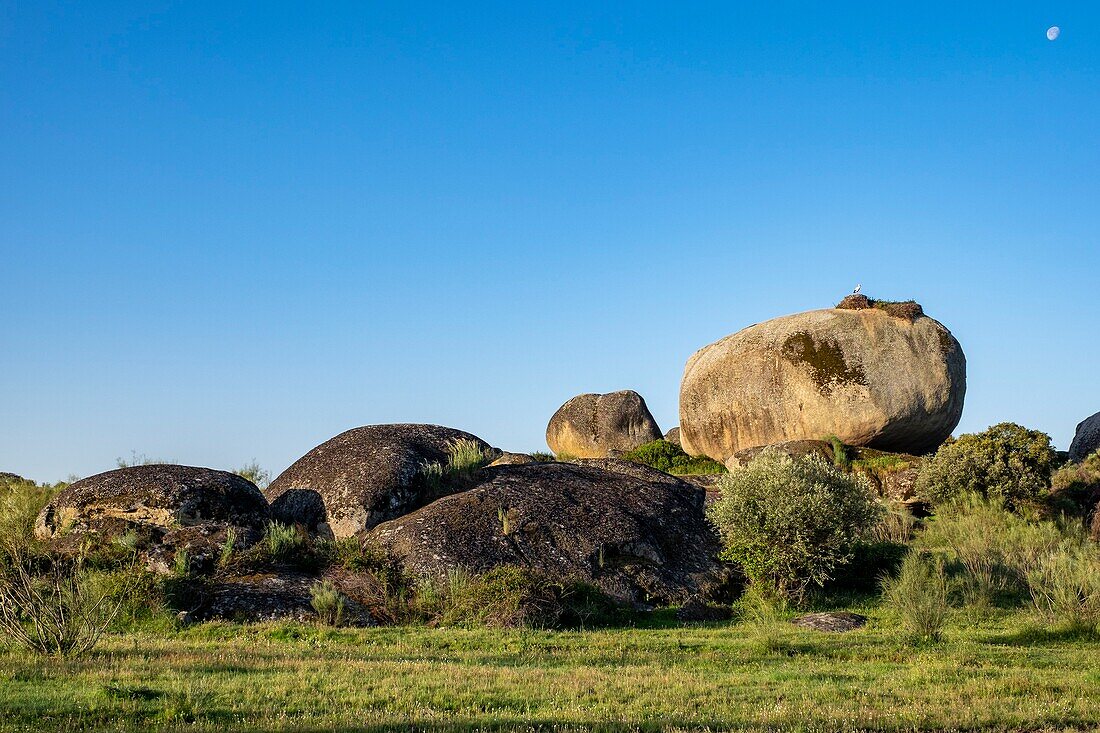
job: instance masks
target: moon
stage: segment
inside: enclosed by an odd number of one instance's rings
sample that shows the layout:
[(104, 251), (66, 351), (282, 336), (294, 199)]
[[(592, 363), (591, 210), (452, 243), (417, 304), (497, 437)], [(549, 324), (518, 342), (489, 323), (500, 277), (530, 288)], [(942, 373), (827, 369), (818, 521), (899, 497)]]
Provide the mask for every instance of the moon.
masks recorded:
[(1060, 28), (1057, 26), (1051, 26), (1046, 32), (1046, 36), (1049, 41), (1055, 41), (1059, 37), (1060, 33)]

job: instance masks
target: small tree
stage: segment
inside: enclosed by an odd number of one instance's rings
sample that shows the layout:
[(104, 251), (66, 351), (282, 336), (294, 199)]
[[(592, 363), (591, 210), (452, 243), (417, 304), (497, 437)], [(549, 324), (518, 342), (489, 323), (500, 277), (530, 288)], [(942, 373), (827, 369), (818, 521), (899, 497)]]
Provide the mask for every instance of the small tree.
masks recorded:
[(937, 503), (948, 501), (964, 494), (971, 493), (1002, 502), (1012, 510), (1040, 499), (1047, 493), (1056, 456), (1048, 435), (1011, 423), (1000, 423), (981, 433), (964, 435), (955, 441), (942, 446), (921, 471), (916, 484), (917, 493)]
[(820, 585), (831, 578), (833, 569), (851, 559), (854, 544), (875, 524), (881, 510), (873, 498), (869, 484), (860, 474), (844, 474), (818, 456), (795, 459), (770, 448), (764, 451), (746, 466), (732, 471), (719, 483), (720, 497), (708, 510), (708, 516), (720, 533), (724, 547), (722, 558), (740, 564), (752, 582), (772, 588), (780, 597), (801, 600), (809, 583)]

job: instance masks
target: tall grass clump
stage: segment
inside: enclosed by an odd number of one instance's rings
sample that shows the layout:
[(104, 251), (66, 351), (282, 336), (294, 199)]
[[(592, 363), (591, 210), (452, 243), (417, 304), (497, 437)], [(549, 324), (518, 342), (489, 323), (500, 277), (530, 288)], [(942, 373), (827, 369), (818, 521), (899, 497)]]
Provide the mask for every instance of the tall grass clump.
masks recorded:
[(882, 582), (883, 598), (886, 604), (896, 612), (903, 626), (912, 636), (915, 641), (934, 642), (939, 640), (949, 612), (948, 593), (948, 581), (942, 558), (929, 556), (912, 550), (906, 556), (896, 576), (884, 578)]
[(979, 607), (993, 604), (1001, 595), (1027, 591), (1027, 575), (1040, 559), (1056, 549), (1064, 539), (1064, 531), (1052, 521), (1033, 522), (1007, 510), (1001, 501), (969, 493), (940, 506), (938, 513), (927, 521), (927, 526), (917, 539), (917, 544), (923, 548), (947, 552), (963, 568), (963, 587), (968, 603)]
[(37, 653), (60, 656), (77, 656), (90, 651), (121, 610), (127, 593), (98, 583), (79, 561), (57, 557), (33, 557), (16, 552), (0, 572), (0, 631), (9, 639)]
[(273, 521), (269, 523), (264, 538), (263, 545), (271, 562), (294, 562), (300, 560), (303, 552), (307, 550), (308, 540), (305, 534), (296, 527)]
[(788, 611), (788, 604), (786, 599), (758, 586), (748, 588), (737, 602), (736, 607), (739, 617), (747, 632), (747, 637), (760, 652), (769, 654), (783, 652), (790, 648), (790, 630), (787, 619)]
[(477, 441), (465, 438), (461, 438), (452, 442), (449, 447), (447, 464), (444, 471), (448, 477), (460, 481), (467, 481), (471, 480), (476, 471), (488, 464), (490, 460), (489, 454), (483, 450)]
[(271, 476), (270, 472), (264, 469), (254, 460), (239, 468), (234, 471), (235, 474), (244, 478), (252, 483), (262, 490), (267, 488), (271, 482)]
[(1060, 624), (1071, 629), (1094, 631), (1100, 623), (1100, 550), (1094, 543), (1068, 540), (1056, 550), (1042, 557), (1034, 564), (1027, 577), (1030, 593), (1036, 609), (1050, 622)]
[(766, 449), (746, 466), (727, 473), (719, 483), (719, 498), (707, 511), (708, 518), (719, 531), (723, 545), (722, 558), (740, 565), (754, 585), (762, 585), (783, 598), (800, 601), (809, 585), (822, 585), (832, 577), (832, 571), (852, 558), (856, 543), (867, 534), (878, 519), (880, 511), (865, 477), (841, 472), (817, 455), (796, 459), (772, 449)]
[(331, 580), (327, 579), (313, 584), (310, 589), (311, 598), (310, 603), (317, 615), (319, 623), (330, 626), (335, 626), (339, 625), (343, 617), (346, 601), (344, 596)]

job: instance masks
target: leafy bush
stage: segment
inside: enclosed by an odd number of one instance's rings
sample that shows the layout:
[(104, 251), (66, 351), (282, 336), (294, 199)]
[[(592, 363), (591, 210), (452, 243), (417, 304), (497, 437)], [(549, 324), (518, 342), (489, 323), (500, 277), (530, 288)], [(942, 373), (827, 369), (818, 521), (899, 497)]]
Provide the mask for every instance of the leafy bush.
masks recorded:
[(882, 583), (884, 602), (898, 614), (902, 624), (918, 641), (939, 641), (949, 611), (948, 598), (948, 582), (941, 558), (932, 558), (915, 551), (907, 554), (896, 576), (884, 579)]
[(342, 619), (346, 601), (344, 596), (331, 581), (327, 579), (313, 584), (310, 589), (312, 607), (317, 614), (319, 623), (331, 626), (339, 625)]
[(916, 492), (937, 504), (970, 493), (1002, 502), (1010, 509), (1021, 509), (1042, 499), (1047, 492), (1056, 456), (1048, 435), (1010, 423), (1000, 423), (981, 433), (963, 435), (955, 441), (941, 446), (935, 455), (922, 469), (916, 483)]
[(1034, 604), (1039, 611), (1051, 621), (1060, 622), (1074, 629), (1095, 629), (1100, 622), (1100, 552), (1094, 543), (1069, 541), (1064, 543), (1059, 549), (1040, 558), (1028, 574), (1028, 584)]
[(0, 544), (6, 550), (22, 548), (33, 542), (33, 527), (37, 516), (41, 510), (58, 491), (63, 487), (63, 483), (55, 486), (37, 484), (32, 481), (21, 479), (0, 479)]
[(244, 478), (252, 483), (262, 490), (268, 487), (271, 481), (271, 476), (270, 472), (260, 467), (257, 462), (254, 460), (249, 463), (234, 471), (235, 474)]
[(125, 599), (125, 594), (116, 592), (109, 586), (94, 583), (79, 561), (55, 556), (44, 559), (17, 555), (0, 572), (0, 631), (10, 639), (37, 653), (62, 656), (79, 655), (92, 649), (102, 634), (118, 614)]
[(658, 439), (640, 446), (624, 455), (625, 459), (668, 473), (680, 475), (699, 474), (717, 474), (726, 472), (726, 468), (721, 464), (705, 456), (691, 457), (678, 445), (662, 439)]
[(535, 462), (554, 462), (556, 458), (553, 453), (542, 451), (534, 451), (529, 454)]
[(1094, 452), (1078, 463), (1070, 463), (1059, 468), (1051, 477), (1052, 499), (1052, 508), (1058, 512), (1086, 518), (1095, 510), (1100, 497), (1100, 452)]
[(748, 464), (729, 473), (719, 483), (719, 498), (708, 510), (708, 516), (720, 533), (724, 547), (722, 558), (741, 565), (752, 583), (767, 585), (782, 597), (800, 600), (809, 584), (821, 585), (830, 578), (834, 568), (850, 560), (855, 545), (877, 521), (880, 510), (864, 477), (841, 472), (817, 456), (795, 459), (768, 448)]

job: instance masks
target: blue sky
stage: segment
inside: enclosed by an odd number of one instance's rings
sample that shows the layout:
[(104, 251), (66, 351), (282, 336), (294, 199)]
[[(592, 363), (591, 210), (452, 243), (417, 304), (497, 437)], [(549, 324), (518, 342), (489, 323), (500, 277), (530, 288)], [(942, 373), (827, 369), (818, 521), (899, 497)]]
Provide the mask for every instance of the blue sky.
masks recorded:
[[(957, 335), (969, 359), (968, 395), (960, 432), (1011, 419), (1046, 431), (1065, 449), (1079, 420), (1100, 409), (1100, 173), (1100, 7), (1088, 2), (601, 4), (173, 3), (0, 3), (0, 407), (0, 468), (45, 481), (104, 470), (131, 453), (229, 469), (253, 459), (277, 473), (309, 448), (346, 428), (380, 422), (434, 422), (467, 429), (508, 450), (542, 449), (546, 420), (565, 399), (580, 392), (634, 388), (643, 394), (662, 427), (675, 426), (682, 365), (695, 349), (757, 321), (835, 303), (859, 281), (873, 298), (915, 298)], [(1043, 32), (1056, 23), (1063, 34), (1052, 44)]]

